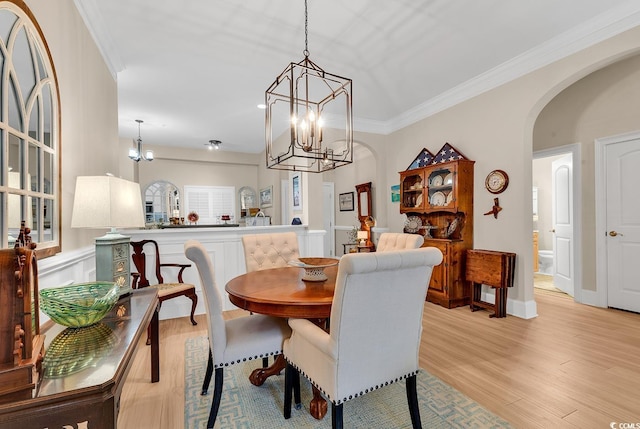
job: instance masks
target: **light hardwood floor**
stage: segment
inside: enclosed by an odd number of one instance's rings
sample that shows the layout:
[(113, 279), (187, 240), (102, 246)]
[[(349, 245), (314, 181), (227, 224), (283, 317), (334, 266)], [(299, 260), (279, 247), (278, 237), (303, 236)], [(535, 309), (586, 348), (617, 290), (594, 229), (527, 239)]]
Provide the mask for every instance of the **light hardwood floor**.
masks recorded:
[[(611, 422), (640, 422), (640, 315), (616, 310), (601, 309), (577, 304), (570, 298), (553, 292), (536, 291), (539, 317), (527, 321), (511, 316), (501, 319), (490, 319), (486, 311), (470, 312), (468, 307), (448, 310), (430, 303), (425, 304), (420, 364), (425, 369), (519, 428), (608, 428)], [(187, 337), (206, 335), (205, 318), (201, 315), (198, 326), (192, 327), (187, 318), (161, 321), (161, 381), (153, 385), (149, 380), (149, 346), (140, 345), (122, 394), (119, 427), (126, 429), (180, 429), (184, 423), (184, 342)]]

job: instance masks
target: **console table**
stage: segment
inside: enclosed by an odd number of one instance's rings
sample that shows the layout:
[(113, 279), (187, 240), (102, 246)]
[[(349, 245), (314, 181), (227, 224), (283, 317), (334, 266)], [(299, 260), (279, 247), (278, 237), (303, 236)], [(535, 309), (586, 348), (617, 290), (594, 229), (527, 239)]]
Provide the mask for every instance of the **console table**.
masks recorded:
[(83, 329), (70, 329), (56, 324), (43, 333), (46, 337), (42, 380), (37, 394), (34, 398), (0, 405), (0, 427), (4, 429), (37, 429), (50, 428), (97, 429), (116, 428), (119, 409), (119, 402), (123, 384), (134, 358), (136, 348), (142, 335), (146, 335), (147, 327), (151, 323), (151, 382), (159, 382), (158, 296), (154, 288), (135, 290), (131, 295), (121, 298), (112, 311), (98, 324)]

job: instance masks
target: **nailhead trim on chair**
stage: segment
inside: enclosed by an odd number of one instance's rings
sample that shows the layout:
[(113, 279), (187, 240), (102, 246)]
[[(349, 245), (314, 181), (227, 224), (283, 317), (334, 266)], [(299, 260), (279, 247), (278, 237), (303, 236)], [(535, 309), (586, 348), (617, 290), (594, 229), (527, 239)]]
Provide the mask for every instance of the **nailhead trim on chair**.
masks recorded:
[(329, 395), (308, 376), (296, 365), (288, 359), (287, 359), (285, 355), (285, 359), (293, 366), (298, 370), (298, 372), (304, 376), (330, 401), (335, 405), (339, 405), (357, 397), (389, 385), (396, 382), (401, 381), (405, 379), (414, 375), (417, 375), (419, 371), (414, 371), (410, 373), (404, 375), (393, 380), (386, 381), (382, 384), (376, 385), (356, 394), (337, 400), (336, 400)]
[(214, 369), (220, 368), (222, 367), (226, 367), (239, 363), (249, 361), (255, 359), (261, 359), (265, 357), (276, 355), (278, 355), (282, 353), (282, 349), (278, 351), (256, 355), (252, 357), (246, 357), (235, 361), (219, 363), (220, 364), (214, 364)]

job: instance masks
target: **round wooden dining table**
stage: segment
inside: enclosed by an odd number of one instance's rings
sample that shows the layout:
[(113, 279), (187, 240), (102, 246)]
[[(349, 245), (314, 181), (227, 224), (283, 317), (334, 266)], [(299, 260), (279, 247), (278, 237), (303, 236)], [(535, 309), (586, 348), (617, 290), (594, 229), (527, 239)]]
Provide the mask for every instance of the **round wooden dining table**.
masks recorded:
[[(253, 312), (278, 317), (308, 319), (327, 330), (326, 322), (330, 315), (338, 267), (337, 265), (323, 269), (328, 279), (324, 281), (303, 281), (304, 269), (297, 267), (288, 267), (249, 272), (234, 278), (227, 283), (225, 288), (231, 302), (238, 307)], [(287, 366), (283, 355), (278, 355), (273, 365), (267, 368), (259, 368), (253, 371), (250, 377), (251, 383), (257, 386), (262, 385), (269, 376), (278, 374)], [(317, 419), (322, 419), (327, 412), (327, 403), (315, 387), (313, 391), (314, 396), (310, 405), (310, 413)]]

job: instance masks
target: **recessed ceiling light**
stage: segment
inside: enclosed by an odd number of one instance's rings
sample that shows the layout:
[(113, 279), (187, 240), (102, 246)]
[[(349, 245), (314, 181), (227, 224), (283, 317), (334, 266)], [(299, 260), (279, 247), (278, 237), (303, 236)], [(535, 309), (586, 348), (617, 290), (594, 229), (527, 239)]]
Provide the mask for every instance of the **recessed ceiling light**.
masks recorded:
[(259, 104), (256, 106), (260, 109), (264, 109), (262, 110), (266, 109), (266, 105), (264, 104)]
[(222, 142), (219, 140), (209, 140), (209, 142), (204, 144), (207, 146), (209, 150), (214, 150), (212, 149), (218, 150)]

